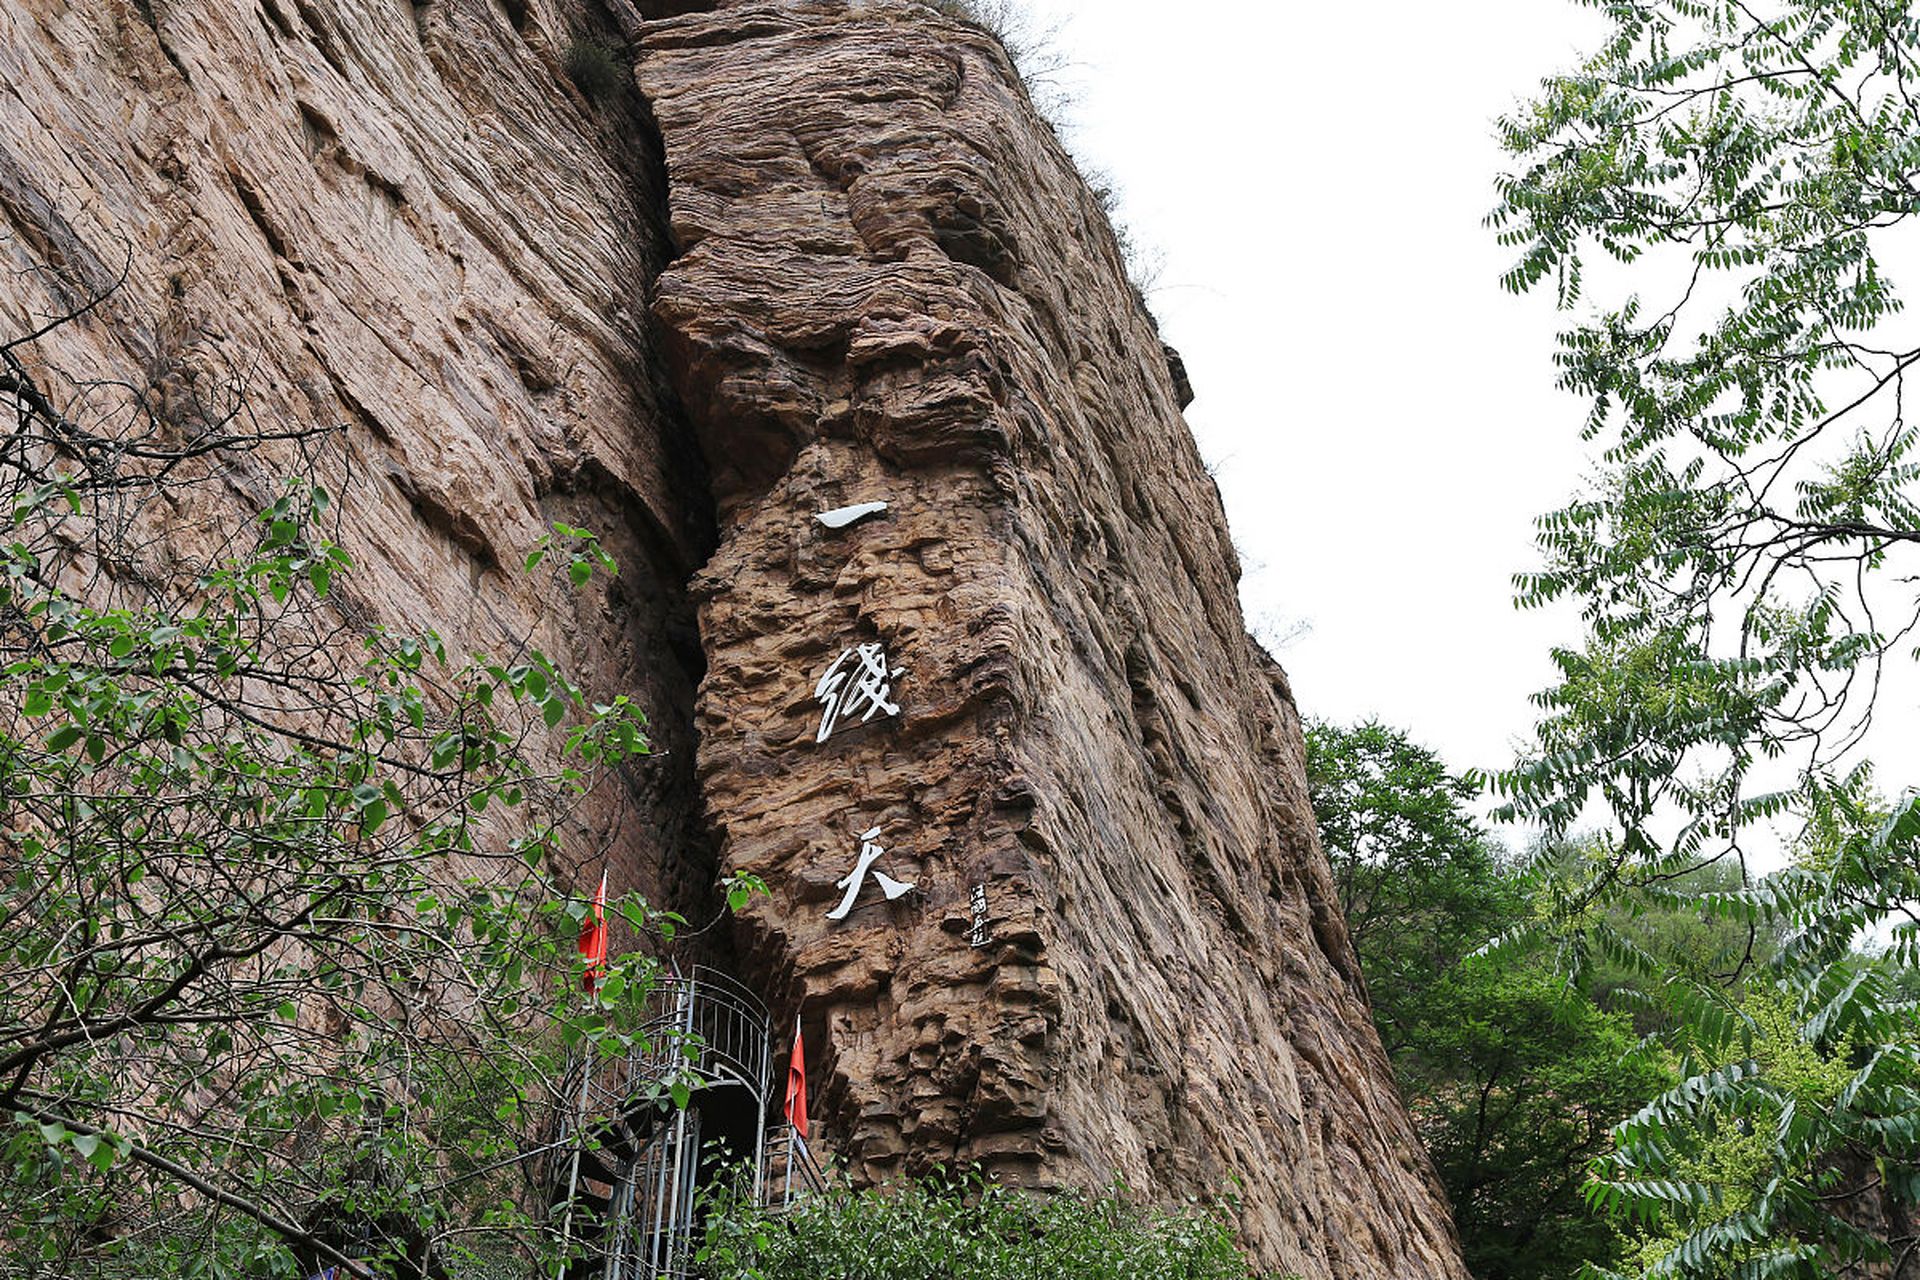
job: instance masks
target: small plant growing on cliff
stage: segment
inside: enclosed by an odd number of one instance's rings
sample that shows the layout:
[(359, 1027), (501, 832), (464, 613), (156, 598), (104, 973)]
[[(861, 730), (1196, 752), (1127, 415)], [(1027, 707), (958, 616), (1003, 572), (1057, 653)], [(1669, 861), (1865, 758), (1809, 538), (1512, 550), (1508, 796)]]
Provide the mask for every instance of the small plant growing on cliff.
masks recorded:
[(582, 34), (569, 43), (563, 64), (567, 75), (585, 98), (597, 104), (611, 100), (623, 91), (628, 81), (628, 70), (622, 59), (621, 51), (614, 45), (597, 37)]
[(1016, 15), (1016, 11), (1004, 0), (928, 0), (929, 7), (942, 16), (982, 28), (1005, 43), (1008, 24)]
[(1035, 23), (1031, 10), (1018, 0), (927, 0), (928, 6), (940, 15), (976, 28), (993, 38), (1002, 47), (1048, 127), (1060, 131), (1059, 121), (1068, 103), (1068, 96), (1059, 81), (1069, 61), (1060, 48), (1058, 24), (1043, 26)]

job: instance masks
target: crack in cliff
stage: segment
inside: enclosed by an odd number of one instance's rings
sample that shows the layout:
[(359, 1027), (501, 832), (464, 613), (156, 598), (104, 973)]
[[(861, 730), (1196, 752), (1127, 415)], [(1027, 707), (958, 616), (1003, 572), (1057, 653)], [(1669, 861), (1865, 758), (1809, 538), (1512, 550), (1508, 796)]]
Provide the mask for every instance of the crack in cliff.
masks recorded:
[[(681, 542), (640, 494), (623, 485), (594, 458), (585, 459), (586, 486), (614, 494), (628, 527), (653, 563), (667, 567), (676, 592), (667, 604), (665, 638), (684, 674), (687, 690), (697, 691), (706, 677), (708, 656), (701, 642), (691, 594), (692, 582), (718, 544), (717, 517), (706, 455), (666, 366), (664, 330), (648, 305), (633, 310), (646, 335), (647, 367), (641, 371), (651, 384), (671, 474), (679, 479), (681, 499), (697, 506), (699, 527), (694, 536), (694, 560), (680, 552)], [(682, 815), (672, 864), (661, 869), (670, 897), (663, 905), (696, 923), (720, 917), (725, 909), (719, 869), (718, 840), (695, 769), (700, 731), (692, 702), (673, 708), (676, 734), (686, 745), (683, 754), (663, 761), (674, 809)], [(638, 144), (630, 148), (630, 180), (644, 235), (646, 277), (635, 294), (649, 301), (656, 294), (659, 278), (680, 252), (671, 231), (666, 146), (649, 100), (636, 83), (620, 103), (628, 136)], [(731, 930), (696, 926), (668, 948), (670, 953), (731, 972), (737, 967)], [(628, 769), (620, 775), (632, 794), (644, 792), (644, 784)], [(624, 28), (607, 4), (600, 4), (602, 16)]]

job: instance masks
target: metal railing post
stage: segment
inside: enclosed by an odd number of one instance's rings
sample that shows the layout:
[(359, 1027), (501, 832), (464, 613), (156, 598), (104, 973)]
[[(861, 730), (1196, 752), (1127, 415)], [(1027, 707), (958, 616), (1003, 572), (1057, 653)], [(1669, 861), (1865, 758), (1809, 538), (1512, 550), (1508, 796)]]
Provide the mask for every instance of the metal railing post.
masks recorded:
[(586, 1112), (591, 1073), (592, 1058), (590, 1048), (582, 1061), (582, 1082), (577, 1114), (571, 1165), (563, 1215), (563, 1227), (560, 1254), (555, 1280), (565, 1280), (575, 1199), (577, 1192), (581, 1158), (586, 1136)]

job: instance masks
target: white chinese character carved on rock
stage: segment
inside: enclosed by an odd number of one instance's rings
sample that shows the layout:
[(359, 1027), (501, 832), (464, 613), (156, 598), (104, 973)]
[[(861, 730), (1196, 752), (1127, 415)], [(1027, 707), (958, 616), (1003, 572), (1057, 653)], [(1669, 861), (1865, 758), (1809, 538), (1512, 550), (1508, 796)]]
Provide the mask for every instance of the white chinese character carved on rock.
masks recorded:
[(836, 530), (846, 527), (867, 517), (888, 510), (888, 504), (884, 501), (871, 501), (833, 509), (816, 515), (815, 519), (827, 528)]
[[(826, 915), (829, 920), (842, 920), (849, 914), (869, 871), (877, 860), (885, 851), (877, 841), (881, 828), (875, 826), (860, 834), (862, 843), (858, 860), (852, 872), (836, 883), (835, 887), (844, 889), (845, 893), (838, 906)], [(895, 900), (914, 888), (913, 884), (898, 881), (874, 869), (873, 874), (887, 901)]]
[(898, 717), (901, 709), (890, 700), (891, 683), (904, 672), (901, 668), (890, 669), (881, 643), (874, 642), (843, 650), (816, 685), (815, 697), (824, 707), (816, 739), (816, 743), (825, 743), (842, 719), (857, 716), (864, 722), (881, 713)]
[(972, 887), (970, 899), (971, 922), (968, 934), (969, 944), (976, 949), (988, 946), (991, 940), (988, 935), (988, 904), (985, 885), (977, 884)]

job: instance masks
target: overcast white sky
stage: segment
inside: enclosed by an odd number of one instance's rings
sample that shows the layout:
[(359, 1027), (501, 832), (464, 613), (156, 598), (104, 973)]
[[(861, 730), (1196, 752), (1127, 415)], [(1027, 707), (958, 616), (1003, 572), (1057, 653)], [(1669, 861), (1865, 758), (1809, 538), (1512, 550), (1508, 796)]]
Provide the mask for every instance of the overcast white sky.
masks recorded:
[(1513, 610), (1509, 575), (1531, 565), (1531, 518), (1568, 497), (1583, 468), (1579, 402), (1554, 390), (1550, 355), (1558, 320), (1546, 298), (1513, 299), (1496, 285), (1507, 258), (1481, 225), (1502, 160), (1490, 124), (1546, 74), (1570, 64), (1597, 30), (1592, 15), (1565, 0), (1492, 0), (1303, 5), (1191, 0), (1175, 9), (1131, 0), (1021, 0), (1039, 26), (1057, 22), (1074, 151), (1113, 177), (1136, 238), (1165, 256), (1153, 304), (1167, 338), (1183, 352), (1198, 396), (1187, 415), (1217, 473), (1246, 570), (1241, 594), (1255, 629), (1312, 628), (1279, 652), (1305, 713), (1344, 722), (1375, 714), (1441, 751), (1454, 769), (1504, 764), (1532, 721), (1527, 695), (1548, 683), (1547, 645), (1577, 635), (1571, 621)]

